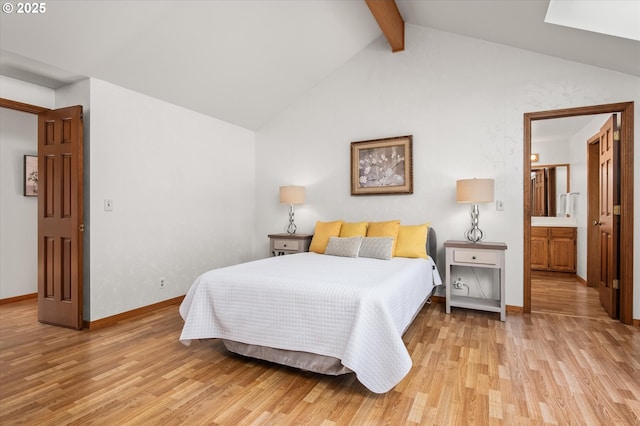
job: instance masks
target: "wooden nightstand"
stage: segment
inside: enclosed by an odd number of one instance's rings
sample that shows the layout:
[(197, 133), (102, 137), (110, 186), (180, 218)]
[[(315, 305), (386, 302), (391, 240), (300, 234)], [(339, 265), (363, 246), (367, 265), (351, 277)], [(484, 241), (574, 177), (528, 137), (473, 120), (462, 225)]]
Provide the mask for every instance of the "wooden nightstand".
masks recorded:
[[(451, 313), (451, 307), (459, 307), (500, 313), (500, 320), (505, 322), (505, 256), (506, 244), (499, 242), (489, 242), (473, 243), (466, 241), (454, 241), (450, 240), (443, 243), (446, 250), (446, 279), (445, 283), (446, 295), (446, 313)], [(475, 268), (491, 268), (496, 270), (494, 283), (499, 286), (499, 299), (488, 299), (477, 297), (472, 297), (453, 294), (451, 290), (452, 286), (452, 276), (451, 272), (452, 266)]]
[(305, 234), (294, 234), (280, 233), (278, 234), (272, 234), (268, 235), (270, 242), (270, 256), (276, 256), (297, 253), (308, 252), (312, 236), (313, 235)]

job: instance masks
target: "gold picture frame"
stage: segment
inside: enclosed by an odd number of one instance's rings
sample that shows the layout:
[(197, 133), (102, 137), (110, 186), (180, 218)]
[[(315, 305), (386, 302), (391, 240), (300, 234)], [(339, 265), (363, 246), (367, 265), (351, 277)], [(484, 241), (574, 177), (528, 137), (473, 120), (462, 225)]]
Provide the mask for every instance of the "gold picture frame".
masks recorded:
[(402, 194), (413, 194), (412, 135), (388, 138), (355, 142), (351, 142), (351, 195), (379, 195)]

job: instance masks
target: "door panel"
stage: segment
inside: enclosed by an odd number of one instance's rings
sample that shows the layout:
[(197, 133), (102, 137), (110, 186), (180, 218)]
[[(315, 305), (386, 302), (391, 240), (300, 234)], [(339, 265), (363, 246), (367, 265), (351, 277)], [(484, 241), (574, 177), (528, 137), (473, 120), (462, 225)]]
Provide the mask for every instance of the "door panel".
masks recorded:
[(557, 271), (576, 272), (576, 261), (575, 257), (576, 249), (576, 240), (574, 239), (563, 237), (551, 237), (550, 242), (550, 269)]
[(531, 227), (531, 269), (538, 270), (549, 270), (549, 255), (548, 232), (546, 227)]
[(619, 205), (619, 162), (618, 157), (619, 141), (615, 138), (617, 121), (615, 113), (601, 129), (599, 146), (600, 150), (599, 161), (599, 205), (600, 267), (599, 290), (601, 303), (609, 315), (613, 318), (618, 318), (618, 291), (614, 286), (614, 280), (618, 280), (618, 259), (619, 215), (614, 214), (614, 206)]
[(600, 275), (600, 265), (599, 261), (600, 257), (599, 200), (599, 133), (590, 138), (587, 142), (587, 210), (588, 214), (587, 233), (587, 286), (594, 288), (599, 289)]
[(83, 241), (82, 231), (83, 221), (83, 141), (82, 106), (77, 106), (39, 113), (38, 123), (38, 141), (39, 170), (42, 191), (38, 196), (38, 318), (40, 322), (78, 329), (82, 329), (82, 301)]

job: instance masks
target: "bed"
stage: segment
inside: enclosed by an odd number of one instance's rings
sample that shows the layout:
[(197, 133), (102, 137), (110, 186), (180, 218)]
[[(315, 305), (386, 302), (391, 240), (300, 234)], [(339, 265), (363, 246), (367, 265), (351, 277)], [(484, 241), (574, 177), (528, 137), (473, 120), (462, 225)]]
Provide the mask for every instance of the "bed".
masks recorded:
[[(187, 346), (195, 339), (222, 338), (227, 349), (235, 353), (325, 374), (355, 373), (358, 380), (373, 393), (385, 393), (394, 387), (409, 371), (413, 364), (401, 337), (441, 281), (433, 259), (396, 257), (386, 260), (363, 257), (345, 257), (308, 252), (268, 258), (209, 271), (197, 278), (180, 306), (180, 313), (185, 323), (179, 340)], [(435, 254), (436, 240), (435, 233), (430, 227), (427, 249), (430, 256)]]

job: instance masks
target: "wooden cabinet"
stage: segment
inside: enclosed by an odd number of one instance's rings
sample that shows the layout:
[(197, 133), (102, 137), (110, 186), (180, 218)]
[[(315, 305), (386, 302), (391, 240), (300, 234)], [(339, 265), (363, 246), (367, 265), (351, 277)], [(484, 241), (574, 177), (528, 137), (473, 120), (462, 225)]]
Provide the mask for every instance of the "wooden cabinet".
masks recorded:
[(544, 227), (531, 227), (531, 269), (538, 270), (548, 270), (549, 266), (549, 247), (548, 228)]
[[(446, 302), (445, 309), (446, 313), (451, 313), (451, 307), (459, 307), (500, 313), (500, 321), (505, 321), (506, 316), (505, 299), (505, 256), (506, 244), (498, 242), (494, 243), (471, 243), (467, 241), (455, 241), (449, 240), (444, 243), (446, 254), (446, 271), (445, 282)], [(493, 284), (498, 286), (498, 299), (490, 299), (457, 295), (452, 292), (452, 270), (453, 266), (468, 268), (488, 268), (494, 270), (494, 280)]]
[(300, 253), (309, 251), (309, 246), (313, 235), (303, 234), (290, 234), (282, 233), (280, 234), (272, 234), (268, 235), (270, 242), (270, 256), (276, 256), (296, 253)]
[(576, 250), (577, 230), (573, 227), (538, 227), (536, 226), (531, 228), (531, 269), (538, 270), (565, 272), (576, 272)]

